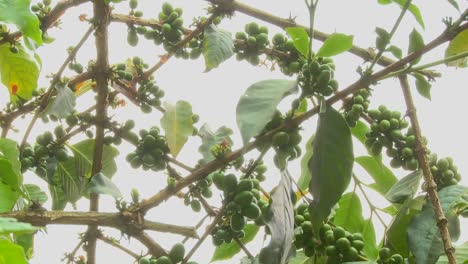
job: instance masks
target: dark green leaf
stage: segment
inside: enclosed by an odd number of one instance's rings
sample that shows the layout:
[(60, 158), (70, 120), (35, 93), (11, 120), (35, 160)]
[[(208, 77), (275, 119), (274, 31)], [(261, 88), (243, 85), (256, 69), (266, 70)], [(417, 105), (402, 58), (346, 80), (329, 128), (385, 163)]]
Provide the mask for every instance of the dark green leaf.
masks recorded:
[[(423, 208), (422, 212), (414, 217), (413, 217), (408, 228), (408, 236), (409, 248), (414, 255), (416, 260), (416, 264), (432, 264), (436, 263), (440, 255), (444, 253), (443, 243), (436, 222), (432, 205), (429, 201)], [(456, 241), (460, 234), (460, 226), (457, 209), (459, 204), (468, 204), (468, 187), (457, 185), (453, 185), (441, 189), (438, 193), (441, 205), (445, 215), (448, 220), (448, 226), (452, 241)]]
[(206, 123), (199, 129), (199, 134), (202, 140), (202, 143), (198, 149), (198, 151), (203, 155), (202, 163), (205, 164), (215, 159), (215, 158), (210, 150), (213, 145), (219, 144), (225, 141), (232, 145), (232, 141), (230, 137), (233, 133), (233, 132), (230, 128), (223, 126), (217, 129), (214, 133)]
[(399, 59), (403, 58), (402, 57), (402, 50), (396, 46), (395, 45), (392, 45), (386, 49), (391, 52), (393, 56), (394, 56)]
[[(464, 263), (466, 262), (463, 262), (468, 260), (468, 242), (465, 242), (465, 243), (456, 247), (455, 248), (457, 263)], [(449, 264), (449, 262), (446, 255), (442, 255), (437, 262), (437, 264)]]
[(188, 139), (193, 133), (193, 118), (192, 107), (189, 102), (183, 101), (178, 101), (175, 106), (169, 103), (165, 103), (165, 108), (166, 110), (161, 120), (161, 125), (165, 132), (165, 136), (171, 153), (174, 157), (176, 157)]
[(361, 156), (354, 159), (361, 167), (365, 169), (368, 174), (373, 178), (376, 184), (376, 190), (383, 195), (387, 193), (390, 188), (397, 182), (397, 179), (391, 170), (382, 163), (381, 159), (376, 157), (366, 156)]
[[(230, 242), (232, 243), (224, 243), (220, 246), (217, 247), (215, 251), (211, 260), (211, 262), (222, 260), (230, 259), (241, 251), (239, 244), (234, 241)], [(254, 224), (247, 224), (244, 229), (245, 236), (239, 240), (244, 244), (244, 245), (253, 240), (257, 234), (259, 230), (258, 226)]]
[(287, 27), (285, 30), (291, 38), (297, 51), (307, 58), (308, 57), (309, 47), (309, 38), (308, 34), (304, 28), (302, 27)]
[(456, 0), (448, 0), (448, 1), (452, 6), (458, 10), (459, 10), (459, 6)]
[(55, 89), (57, 92), (56, 96), (52, 100), (44, 111), (44, 113), (50, 115), (54, 115), (59, 118), (64, 118), (68, 116), (73, 113), (75, 108), (76, 102), (76, 98), (73, 91), (66, 85), (59, 83), (55, 85)]
[[(450, 41), (450, 43), (445, 52), (445, 58), (447, 58), (458, 54), (463, 53), (468, 51), (468, 29), (465, 30), (457, 34), (457, 36)], [(447, 63), (448, 66), (458, 67), (463, 68), (468, 66), (468, 57), (464, 57), (454, 61)]]
[(308, 163), (312, 176), (309, 186), (309, 191), (313, 195), (314, 199), (311, 205), (311, 218), (315, 231), (317, 232), (325, 219), (329, 216), (332, 208), (340, 199), (350, 182), (354, 160), (352, 140), (350, 130), (345, 120), (341, 114), (329, 105), (324, 113), (320, 113), (316, 135), (313, 145), (313, 154)]
[(6, 184), (15, 190), (19, 190), (19, 188), (23, 181), (23, 178), (21, 172), (21, 164), (19, 158), (19, 151), (17, 147), (17, 143), (15, 141), (5, 138), (0, 138), (0, 181)]
[[(409, 41), (408, 54), (414, 53), (415, 52), (419, 50), (423, 47), (424, 47), (424, 41), (422, 37), (416, 29), (413, 29), (413, 30), (410, 35)], [(416, 64), (420, 61), (421, 57), (419, 57), (411, 62), (412, 65)]]
[(0, 183), (0, 198), (1, 196), (0, 203), (0, 213), (10, 211), (13, 207), (18, 199), (20, 195), (21, 194), (17, 191), (12, 190), (11, 187), (1, 182)]
[(32, 184), (26, 184), (24, 185), (25, 191), (31, 200), (32, 201), (37, 201), (41, 204), (44, 204), (48, 199), (48, 197), (46, 193), (41, 190), (39, 186)]
[(105, 194), (110, 195), (117, 199), (121, 197), (122, 197), (121, 193), (117, 186), (107, 177), (102, 174), (103, 173), (99, 173), (90, 178), (92, 179), (90, 181), (87, 185), (86, 190), (88, 194), (92, 193), (101, 194)]
[(210, 70), (219, 66), (223, 62), (230, 58), (234, 53), (234, 44), (232, 38), (231, 33), (218, 28), (212, 25), (209, 25), (204, 32), (203, 49), (203, 53), (205, 60), (206, 72), (210, 71)]
[(316, 135), (312, 135), (306, 143), (305, 148), (305, 152), (301, 160), (301, 175), (299, 179), (298, 180), (298, 186), (304, 191), (308, 189), (309, 184), (312, 177), (309, 167), (308, 163), (311, 158), (313, 154), (313, 147), (312, 149), (313, 141)]
[(38, 18), (35, 14), (31, 12), (30, 7), (30, 0), (17, 0), (13, 1), (9, 0), (0, 0), (0, 10), (3, 10), (0, 13), (0, 21), (2, 21), (15, 24), (21, 31), (25, 36), (30, 38), (37, 42), (38, 44), (42, 44), (42, 33), (40, 29), (40, 22)]
[(7, 235), (12, 233), (15, 234), (19, 234), (30, 233), (34, 232), (39, 229), (37, 228), (32, 226), (31, 224), (27, 223), (17, 222), (17, 220), (12, 218), (6, 218), (0, 217), (0, 235)]
[(416, 73), (414, 73), (413, 76), (414, 76), (416, 80), (415, 83), (419, 94), (428, 99), (431, 100), (431, 97), (430, 90), (432, 86), (423, 75)]
[(423, 173), (419, 170), (414, 172), (413, 172), (408, 175), (404, 177), (391, 187), (385, 195), (385, 198), (389, 201), (395, 203), (402, 203), (409, 198), (412, 198), (418, 189), (420, 181)]
[(322, 57), (329, 57), (334, 56), (347, 51), (352, 48), (353, 42), (353, 36), (339, 33), (334, 33), (329, 36), (325, 41), (317, 53), (317, 56)]
[(265, 222), (269, 229), (271, 234), (271, 239), (269, 245), (261, 250), (260, 255), (260, 264), (285, 264), (290, 258), (294, 254), (295, 250), (292, 244), (294, 237), (294, 206), (291, 198), (292, 186), (291, 176), (287, 170), (281, 172), (281, 180), (271, 197), (272, 202), (267, 213), (264, 217)]
[(0, 264), (8, 264), (12, 263), (17, 264), (28, 264), (28, 262), (25, 255), (22, 247), (13, 243), (6, 237), (4, 237), (0, 236)]
[(27, 259), (31, 259), (33, 257), (34, 249), (34, 234), (22, 234), (20, 235), (16, 235), (14, 236), (15, 240), (15, 243), (21, 246), (23, 249), (25, 253)]
[(240, 130), (244, 144), (245, 144), (254, 136), (260, 133), (273, 116), (276, 110), (277, 106), (283, 98), (292, 93), (297, 91), (297, 84), (295, 81), (285, 80), (264, 80), (249, 86), (238, 102), (236, 110), (236, 114), (237, 124)]

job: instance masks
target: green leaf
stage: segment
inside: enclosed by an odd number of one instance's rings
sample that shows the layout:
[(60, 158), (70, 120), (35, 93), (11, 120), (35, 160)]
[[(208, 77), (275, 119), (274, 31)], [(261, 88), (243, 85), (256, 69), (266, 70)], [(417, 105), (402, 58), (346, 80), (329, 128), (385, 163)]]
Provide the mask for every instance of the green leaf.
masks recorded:
[(240, 130), (244, 144), (247, 144), (252, 137), (260, 133), (273, 116), (276, 110), (277, 106), (283, 98), (292, 93), (297, 91), (298, 87), (296, 81), (284, 80), (264, 80), (249, 86), (238, 102), (236, 110), (236, 114), (237, 124)]
[(1, 196), (0, 203), (0, 213), (10, 211), (13, 207), (18, 199), (20, 195), (21, 194), (17, 191), (12, 190), (11, 187), (1, 182), (0, 183), (0, 198)]
[(73, 91), (69, 88), (67, 84), (58, 83), (55, 86), (57, 93), (54, 99), (52, 99), (48, 106), (44, 111), (44, 113), (50, 115), (54, 115), (59, 118), (65, 118), (74, 112), (76, 103), (76, 98)]
[(0, 138), (0, 182), (5, 184), (10, 187), (14, 191), (19, 191), (21, 185), (23, 180), (22, 175), (20, 169), (21, 165), (19, 159), (19, 153), (16, 142), (12, 140), (4, 138)]
[(448, 1), (455, 9), (459, 10), (459, 6), (456, 0), (448, 0)]
[(388, 50), (386, 51), (390, 51), (392, 54), (394, 56), (399, 59), (403, 58), (402, 57), (402, 50), (398, 47), (394, 45), (392, 45), (386, 49)]
[[(445, 58), (446, 58), (463, 53), (468, 51), (468, 29), (465, 30), (457, 34), (450, 42), (445, 52)], [(464, 67), (468, 67), (468, 57), (465, 57), (458, 60), (447, 63), (448, 66), (464, 68)]]
[(269, 245), (261, 250), (260, 255), (259, 253), (260, 264), (285, 264), (295, 252), (295, 248), (292, 245), (294, 238), (294, 205), (291, 198), (292, 186), (291, 176), (287, 170), (281, 172), (281, 178), (280, 182), (271, 196), (272, 203), (271, 201), (268, 212), (263, 216), (265, 222), (268, 227), (271, 234), (271, 239)]
[[(415, 4), (411, 3), (409, 6), (408, 10), (410, 11), (415, 18), (418, 23), (420, 24), (423, 29), (425, 28), (425, 24), (421, 13), (420, 10)], [(386, 5), (392, 3), (392, 2), (397, 4), (402, 8), (404, 7), (407, 1), (408, 0), (378, 0), (378, 3), (384, 5)]]
[(20, 235), (15, 235), (14, 237), (15, 243), (22, 247), (25, 253), (27, 259), (31, 259), (33, 257), (34, 249), (34, 234), (22, 234)]
[(312, 135), (306, 143), (305, 148), (305, 152), (301, 160), (301, 175), (299, 179), (298, 180), (298, 185), (303, 191), (307, 190), (312, 176), (308, 163), (311, 158), (313, 154), (313, 148), (312, 148), (315, 135)]
[(384, 165), (380, 159), (376, 157), (366, 156), (355, 157), (356, 164), (357, 162), (361, 167), (365, 169), (368, 174), (373, 178), (376, 184), (376, 190), (383, 195), (387, 193), (390, 188), (397, 182), (397, 179), (393, 173), (388, 167)]
[[(413, 30), (410, 34), (409, 41), (408, 54), (414, 53), (415, 52), (419, 50), (423, 47), (424, 47), (424, 41), (422, 37), (419, 32), (415, 29), (413, 29)], [(417, 64), (421, 59), (421, 57), (419, 57), (411, 62), (412, 65)]]
[(105, 194), (110, 195), (117, 199), (122, 197), (122, 195), (120, 191), (116, 185), (107, 177), (102, 174), (103, 173), (99, 173), (90, 178), (92, 179), (90, 181), (87, 185), (86, 190), (88, 194), (92, 193), (101, 194)]
[(0, 10), (3, 10), (0, 14), (0, 21), (2, 21), (15, 24), (21, 31), (23, 35), (32, 39), (38, 44), (42, 44), (42, 33), (40, 29), (40, 22), (38, 18), (30, 9), (30, 0), (17, 0), (13, 1), (9, 0), (0, 0)]
[(311, 219), (315, 232), (318, 233), (320, 227), (325, 219), (329, 216), (331, 209), (340, 199), (350, 182), (354, 160), (352, 140), (350, 130), (345, 120), (341, 114), (329, 105), (324, 113), (320, 113), (319, 118), (316, 135), (313, 145), (313, 154), (308, 163), (312, 176), (309, 186), (309, 192), (313, 195), (314, 199), (310, 209), (311, 213)]
[(205, 60), (205, 73), (212, 69), (216, 68), (223, 62), (230, 58), (234, 53), (234, 43), (230, 32), (220, 29), (212, 25), (209, 25), (204, 32), (203, 49), (203, 53)]
[(422, 173), (420, 170), (413, 172), (408, 175), (404, 177), (392, 186), (385, 195), (385, 198), (389, 201), (395, 203), (401, 203), (409, 198), (413, 198), (414, 195), (418, 189), (422, 177)]
[[(456, 247), (455, 248), (457, 263), (464, 263), (466, 262), (463, 262), (468, 260), (468, 242), (465, 242), (465, 243)], [(449, 262), (446, 255), (442, 255), (437, 262), (437, 264), (449, 264)]]
[[(424, 207), (421, 213), (413, 217), (408, 228), (408, 236), (409, 248), (414, 255), (416, 260), (416, 264), (432, 264), (436, 263), (440, 255), (444, 253), (443, 245), (436, 222), (432, 205), (429, 201)], [(468, 187), (457, 185), (453, 185), (441, 189), (438, 193), (443, 212), (448, 220), (448, 226), (452, 241), (456, 241), (460, 234), (460, 225), (456, 209), (460, 203), (464, 204), (468, 204)]]
[[(313, 264), (314, 262), (313, 258), (312, 257), (308, 257), (304, 254), (303, 250), (296, 252), (296, 256), (290, 259), (288, 263), (289, 264)], [(319, 261), (316, 263), (320, 263)]]
[(431, 100), (431, 96), (430, 91), (432, 86), (429, 82), (423, 75), (416, 73), (412, 74), (415, 78), (416, 79), (415, 84), (419, 93), (419, 94), (428, 99)]
[(15, 234), (19, 234), (30, 233), (34, 232), (39, 229), (37, 228), (32, 226), (31, 224), (27, 223), (17, 222), (17, 220), (13, 218), (6, 218), (0, 217), (0, 235), (7, 235), (12, 233)]
[(307, 58), (308, 57), (309, 49), (309, 45), (310, 45), (308, 33), (306, 31), (303, 27), (287, 27), (285, 30), (291, 38), (295, 47), (303, 56)]
[(353, 262), (343, 262), (343, 264), (378, 264), (378, 262), (374, 261), (357, 261)]
[(361, 233), (362, 233), (365, 246), (363, 250), (367, 257), (374, 260), (378, 258), (378, 249), (376, 243), (376, 237), (374, 225), (371, 218), (367, 218), (369, 219), (364, 220), (362, 229)]
[(25, 191), (31, 200), (32, 201), (37, 201), (41, 204), (44, 204), (48, 199), (48, 197), (46, 193), (41, 190), (39, 186), (32, 184), (26, 184), (24, 185)]
[(165, 137), (167, 141), (171, 154), (176, 157), (188, 139), (193, 133), (193, 122), (192, 118), (193, 114), (192, 112), (192, 108), (189, 102), (183, 101), (178, 101), (175, 106), (169, 103), (165, 103), (165, 108), (166, 110), (161, 120), (161, 125), (165, 132)]
[(4, 237), (0, 236), (0, 264), (8, 264), (12, 263), (17, 264), (28, 264), (28, 262), (25, 255), (22, 247), (13, 243), (6, 237)]
[(319, 57), (329, 57), (334, 56), (347, 51), (352, 48), (353, 42), (353, 36), (351, 35), (347, 35), (339, 33), (334, 33), (329, 36), (325, 41), (317, 53), (318, 58)]
[(357, 139), (363, 144), (365, 144), (366, 137), (366, 133), (370, 130), (368, 126), (363, 122), (362, 121), (358, 121), (356, 125), (352, 129), (351, 127), (351, 132), (353, 136)]
[(32, 93), (36, 88), (40, 70), (39, 66), (33, 58), (27, 53), (24, 50), (20, 45), (18, 48), (18, 53), (11, 53), (9, 42), (4, 44), (0, 45), (0, 67), (1, 81), (7, 88), (10, 94), (10, 100), (14, 103), (16, 103), (19, 97), (25, 100), (28, 100), (32, 98)]
[[(234, 241), (230, 242), (232, 243), (224, 243), (220, 246), (216, 247), (216, 249), (214, 253), (210, 262), (213, 262), (221, 260), (225, 260), (230, 259), (241, 251), (239, 244)], [(245, 236), (239, 240), (244, 244), (244, 245), (253, 240), (257, 234), (259, 230), (258, 226), (254, 224), (247, 224), (244, 229)]]
[(233, 132), (230, 128), (223, 126), (217, 129), (214, 133), (206, 123), (199, 129), (199, 134), (202, 140), (202, 143), (198, 149), (198, 151), (203, 155), (202, 163), (205, 164), (215, 159), (210, 149), (213, 145), (219, 144), (225, 141), (232, 145), (232, 141), (230, 137), (233, 133)]

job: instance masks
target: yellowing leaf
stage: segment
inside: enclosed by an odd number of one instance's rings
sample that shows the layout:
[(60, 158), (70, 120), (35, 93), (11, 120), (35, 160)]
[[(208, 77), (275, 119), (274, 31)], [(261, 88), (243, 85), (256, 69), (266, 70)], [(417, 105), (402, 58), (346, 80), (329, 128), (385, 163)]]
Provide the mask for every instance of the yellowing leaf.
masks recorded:
[(10, 51), (10, 44), (6, 43), (0, 46), (0, 77), (1, 81), (7, 88), (10, 94), (11, 101), (15, 103), (19, 97), (25, 100), (31, 99), (32, 93), (36, 88), (40, 70), (35, 60), (27, 53), (26, 53), (22, 47), (18, 47), (18, 52), (14, 53)]
[[(446, 48), (445, 57), (447, 58), (464, 52), (468, 52), (468, 29), (459, 33), (450, 43), (447, 49)], [(468, 57), (464, 57), (464, 58), (450, 62), (447, 63), (448, 66), (458, 67), (462, 68), (464, 67), (468, 67)]]
[(178, 101), (175, 106), (168, 103), (165, 104), (166, 111), (161, 121), (161, 125), (165, 131), (165, 135), (170, 151), (173, 156), (177, 156), (180, 151), (188, 139), (188, 138), (193, 132), (193, 122), (192, 118), (193, 114), (191, 104), (185, 101)]
[(38, 18), (35, 14), (31, 12), (30, 7), (30, 0), (0, 0), (0, 10), (2, 10), (0, 13), (0, 21), (4, 21), (8, 23), (13, 23), (20, 29), (24, 36), (28, 37), (32, 39), (38, 44), (42, 44), (42, 33), (40, 27), (40, 23)]

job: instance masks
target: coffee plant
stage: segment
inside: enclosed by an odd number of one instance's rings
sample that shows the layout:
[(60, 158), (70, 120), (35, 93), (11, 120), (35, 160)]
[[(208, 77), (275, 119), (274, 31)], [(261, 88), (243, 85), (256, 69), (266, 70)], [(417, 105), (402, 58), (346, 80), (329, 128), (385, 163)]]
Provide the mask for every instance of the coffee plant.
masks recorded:
[[(348, 263), (377, 264), (419, 264), (468, 263), (468, 242), (458, 240), (466, 228), (461, 226), (460, 219), (468, 216), (468, 187), (462, 185), (463, 179), (455, 159), (430, 151), (431, 142), (421, 129), (413, 97), (431, 98), (431, 83), (441, 76), (434, 67), (441, 65), (460, 68), (468, 67), (468, 10), (463, 0), (442, 1), (445, 8), (457, 8), (459, 16), (442, 18), (445, 30), (428, 42), (415, 28), (410, 32), (407, 54), (394, 43), (393, 35), (408, 33), (401, 26), (403, 17), (410, 17), (417, 28), (426, 27), (419, 8), (413, 1), (376, 1), (380, 4), (398, 7), (400, 13), (391, 28), (375, 27), (375, 41), (366, 49), (353, 45), (353, 36), (342, 33), (327, 34), (314, 28), (316, 14), (321, 8), (318, 0), (306, 0), (304, 6), (309, 15), (309, 26), (298, 25), (293, 17), (281, 18), (235, 0), (206, 0), (204, 12), (189, 18), (184, 8), (170, 1), (145, 3), (141, 0), (64, 0), (16, 1), (0, 0), (0, 79), (9, 97), (0, 109), (0, 264), (34, 263), (34, 238), (46, 232), (48, 226), (64, 224), (87, 227), (79, 236), (77, 245), (64, 254), (63, 263), (95, 264), (100, 242), (130, 256), (136, 264), (200, 264), (194, 255), (204, 242), (216, 248), (211, 261), (229, 260), (233, 264), (235, 255), (243, 253), (240, 263), (279, 264), (294, 263), (333, 264)], [(193, 112), (191, 103), (185, 100), (170, 102), (165, 96), (171, 89), (158, 79), (159, 70), (171, 60), (204, 60), (206, 72), (212, 71), (234, 56), (246, 67), (267, 67), (282, 74), (285, 78), (261, 80), (247, 87), (237, 103), (236, 119), (243, 146), (236, 146), (233, 129), (223, 126), (214, 131), (205, 123), (198, 127), (204, 116)], [(58, 58), (38, 55), (39, 51), (61, 38), (67, 38), (65, 34), (82, 34), (75, 46), (63, 47), (67, 56), (59, 68), (51, 74), (41, 72), (41, 64)], [(149, 42), (164, 53), (154, 62), (155, 51), (144, 50), (145, 56), (135, 54), (121, 61), (110, 61), (114, 52), (118, 53), (109, 37), (109, 28), (116, 24), (124, 25), (121, 34), (131, 52)], [(112, 176), (129, 177), (129, 183), (146, 180), (135, 176), (141, 173), (164, 177), (164, 186), (152, 186), (153, 194), (143, 195), (132, 185), (129, 195), (123, 195)], [(391, 77), (398, 81), (406, 108), (383, 104), (372, 95)], [(338, 72), (344, 70), (336, 56), (346, 52), (363, 60), (358, 69), (347, 69), (359, 74), (353, 83), (338, 82)], [(93, 10), (78, 17), (89, 29), (82, 33), (61, 26), (61, 20), (68, 16), (70, 10), (87, 4)], [(198, 221), (188, 217), (186, 226), (154, 221), (153, 214), (176, 214), (186, 211), (207, 215)], [(250, 21), (235, 32), (224, 31), (222, 23), (235, 20), (238, 13), (248, 14)], [(195, 159), (184, 161), (179, 156), (188, 140), (199, 143)], [(446, 44), (445, 56), (429, 63), (419, 63), (423, 55), (440, 56), (433, 50)], [(96, 57), (88, 59), (79, 52), (94, 36)], [(123, 120), (118, 114), (135, 107), (139, 114), (137, 120)], [(163, 235), (154, 236), (150, 231), (169, 233), (180, 239), (169, 246)], [(105, 196), (112, 196), (116, 207), (108, 208), (99, 205)], [(169, 199), (181, 201), (180, 207), (159, 210)], [(122, 240), (143, 244), (144, 249), (138, 252), (124, 244)], [(301, 175), (295, 175), (287, 169), (300, 159)], [(77, 202), (89, 202), (89, 212), (77, 211)], [(184, 72), (173, 68), (171, 78), (184, 78)], [(255, 239), (264, 242), (258, 249), (247, 244)], [(205, 95), (206, 104), (224, 99)], [(356, 157), (360, 144), (369, 153)], [(120, 239), (109, 235), (112, 229), (121, 233)], [(118, 155), (123, 155), (127, 164), (116, 163)], [(383, 237), (376, 237), (376, 228), (383, 229)], [(313, 117), (319, 118), (315, 124), (304, 124)], [(106, 257), (109, 263), (119, 261), (111, 255)], [(121, 170), (124, 164), (136, 175)], [(388, 207), (378, 206), (379, 201), (387, 201)], [(148, 5), (157, 8), (157, 13), (146, 9)], [(365, 10), (356, 10), (357, 15), (365, 16)], [(419, 95), (413, 94), (412, 79)], [(358, 163), (367, 175), (353, 166)], [(280, 182), (270, 190), (268, 183)], [(441, 134), (451, 129), (440, 126)], [(315, 133), (308, 133), (308, 126), (313, 126)], [(434, 115), (434, 122), (445, 117)], [(223, 115), (225, 109), (213, 109)]]

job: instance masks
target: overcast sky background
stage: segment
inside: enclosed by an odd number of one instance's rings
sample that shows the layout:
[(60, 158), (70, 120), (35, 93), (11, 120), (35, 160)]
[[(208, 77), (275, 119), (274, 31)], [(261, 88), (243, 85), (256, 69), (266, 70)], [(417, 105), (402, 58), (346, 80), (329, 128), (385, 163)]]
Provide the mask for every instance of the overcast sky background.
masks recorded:
[[(235, 149), (241, 147), (241, 139), (235, 121), (235, 107), (240, 96), (250, 84), (265, 79), (286, 78), (278, 70), (272, 71), (264, 66), (254, 67), (245, 61), (238, 63), (234, 57), (208, 73), (204, 73), (204, 60), (190, 61), (172, 59), (155, 74), (155, 80), (166, 93), (164, 100), (174, 103), (178, 100), (186, 100), (192, 103), (194, 113), (200, 114), (201, 119), (197, 126), (208, 123), (213, 130), (223, 125), (234, 129)], [(466, 174), (468, 170), (468, 143), (466, 119), (466, 105), (468, 77), (467, 70), (441, 67), (434, 68), (444, 75), (432, 87), (432, 102), (414, 93), (423, 133), (429, 140), (429, 148), (441, 157), (452, 156), (464, 177), (461, 183), (468, 185)], [(380, 6), (375, 0), (347, 1), (329, 0), (320, 2), (316, 22), (316, 28), (327, 33), (339, 32), (354, 35), (354, 44), (365, 48), (374, 46), (375, 37), (374, 28), (378, 26), (390, 30), (400, 11), (396, 5)], [(53, 43), (40, 48), (39, 53), (43, 62), (40, 84), (43, 88), (49, 84), (46, 75), (56, 72), (67, 56), (66, 47), (76, 44), (90, 25), (78, 20), (80, 13), (92, 18), (92, 7), (89, 2), (81, 7), (72, 9), (65, 14), (60, 30), (50, 30), (48, 34), (57, 39)], [(457, 17), (458, 12), (445, 1), (429, 1), (415, 0), (425, 18), (426, 30), (422, 29), (410, 14), (406, 15), (392, 42), (406, 52), (409, 34), (413, 28), (417, 29), (427, 42), (436, 37), (445, 27), (441, 20), (447, 16)], [(78, 233), (86, 231), (86, 227), (60, 226), (48, 226), (47, 231), (36, 236), (35, 255), (30, 264), (59, 263), (65, 252), (70, 252), (78, 242)], [(133, 170), (125, 161), (126, 154), (134, 149), (128, 144), (123, 143), (119, 148), (121, 153), (117, 160), (119, 170), (113, 179), (126, 199), (130, 202), (130, 190), (136, 187), (140, 192), (142, 198), (148, 197), (166, 186), (166, 175)], [(141, 37), (139, 47), (130, 47), (126, 42), (126, 25), (113, 23), (110, 27), (110, 63), (117, 63), (136, 55), (143, 57), (148, 64), (153, 65), (165, 51)], [(147, 214), (147, 219), (192, 227), (206, 214), (192, 212), (180, 199), (172, 198)], [(303, 1), (255, 0), (243, 0), (243, 2), (284, 18), (293, 17), (301, 24), (308, 24), (308, 14)], [(383, 104), (394, 110), (405, 111), (404, 101), (397, 79), (389, 79), (382, 82), (376, 87), (372, 101), (371, 109)], [(356, 68), (362, 64), (362, 59), (348, 53), (335, 57), (336, 77), (342, 89), (359, 78)], [(118, 120), (136, 119), (137, 129), (159, 126), (160, 113), (143, 114), (129, 102), (127, 107), (109, 112)], [(103, 243), (98, 243), (98, 263), (128, 264), (133, 262), (131, 257)], [(208, 6), (206, 0), (190, 1), (176, 0), (170, 2), (176, 7), (183, 7), (185, 24), (188, 25), (192, 18), (205, 14), (203, 9)], [(177, 158), (194, 167), (200, 156), (197, 151), (200, 142), (199, 138), (192, 137)], [(246, 23), (255, 21), (262, 25), (268, 24), (238, 13), (231, 19), (225, 19), (219, 26), (232, 32), (242, 31)], [(156, 18), (163, 1), (140, 0), (139, 10), (144, 10), (144, 18)], [(210, 237), (192, 258), (201, 264), (208, 263), (214, 250)], [(79, 52), (78, 59), (84, 65), (95, 56), (94, 39), (90, 38)], [(156, 233), (150, 234), (167, 249), (184, 238), (179, 236)], [(272, 164), (267, 174), (266, 188), (270, 189), (276, 185), (279, 179), (279, 173)], [(314, 132), (317, 120), (313, 118), (303, 124), (303, 144)], [(446, 44), (422, 59), (421, 64), (443, 58)], [(102, 196), (101, 211), (114, 212), (115, 207), (113, 198)], [(263, 245), (263, 235), (259, 235), (248, 247), (256, 255)], [(82, 110), (92, 104), (93, 94), (78, 98), (78, 108)], [(29, 117), (14, 124), (20, 131), (9, 136), (21, 139)], [(46, 191), (47, 185), (31, 173), (26, 173), (25, 182), (38, 184)], [(46, 129), (54, 128), (54, 123), (36, 125), (30, 141)], [(122, 243), (137, 252), (145, 252), (137, 240), (133, 239), (129, 243), (123, 238)], [(300, 176), (299, 159), (288, 165), (292, 175)], [(8, 99), (7, 89), (0, 89), (0, 106), (4, 106)], [(78, 210), (88, 211), (88, 200), (83, 199), (77, 203)], [(121, 233), (112, 229), (104, 228), (104, 234), (119, 238)], [(126, 2), (116, 5), (116, 12), (128, 13)], [(462, 220), (462, 237), (468, 237), (468, 221)], [(356, 156), (367, 154), (358, 142), (355, 146)], [(376, 205), (388, 206), (381, 196), (375, 196)], [(369, 178), (356, 166), (356, 173), (369, 183)], [(382, 237), (383, 227), (376, 223), (378, 239)], [(270, 36), (282, 30), (270, 25)], [(212, 200), (214, 204), (220, 205), (219, 195), (215, 194)], [(234, 259), (222, 263), (237, 263), (242, 253)], [(404, 177), (408, 172), (396, 171), (397, 177)], [(272, 150), (266, 157), (267, 164), (271, 164)], [(187, 251), (191, 248), (196, 240), (188, 240)], [(363, 200), (365, 215), (369, 216), (368, 207)], [(466, 1), (459, 1), (462, 9), (467, 7)], [(314, 50), (321, 46), (320, 42), (314, 42)], [(257, 153), (249, 153), (246, 158), (254, 158)], [(281, 104), (286, 110), (290, 99)], [(78, 142), (84, 138), (76, 137), (71, 142)], [(50, 208), (50, 199), (45, 206)]]

